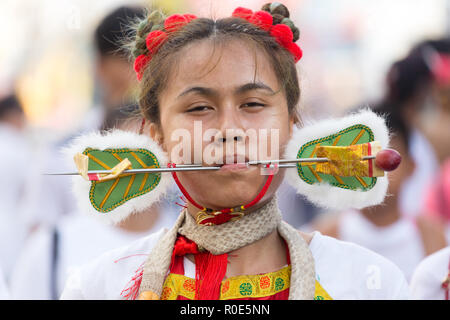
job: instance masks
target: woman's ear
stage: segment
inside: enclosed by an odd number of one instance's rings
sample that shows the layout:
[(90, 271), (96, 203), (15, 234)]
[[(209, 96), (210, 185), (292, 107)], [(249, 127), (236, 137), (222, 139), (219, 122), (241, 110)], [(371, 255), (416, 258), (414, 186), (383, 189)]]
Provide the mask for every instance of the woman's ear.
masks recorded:
[(150, 136), (152, 139), (153, 140), (159, 144), (164, 151), (167, 151), (165, 146), (163, 136), (160, 127), (156, 124), (152, 122), (152, 123), (149, 124), (149, 132)]
[(288, 122), (289, 130), (289, 138), (291, 138), (293, 133), (293, 127), (296, 122), (297, 122), (296, 119), (296, 115), (294, 114), (289, 117), (289, 124)]

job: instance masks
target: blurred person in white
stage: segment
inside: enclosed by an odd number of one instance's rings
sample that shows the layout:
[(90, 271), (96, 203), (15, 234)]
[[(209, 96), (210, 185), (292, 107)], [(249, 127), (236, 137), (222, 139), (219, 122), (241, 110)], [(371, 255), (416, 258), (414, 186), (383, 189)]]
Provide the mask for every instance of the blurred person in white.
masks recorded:
[(449, 300), (450, 270), (450, 245), (429, 256), (420, 263), (416, 269), (413, 275), (410, 286), (411, 298), (421, 300)]
[[(450, 241), (450, 150), (450, 58), (450, 54), (434, 54), (431, 59), (431, 63), (434, 67), (435, 82), (433, 88), (436, 105), (439, 109), (439, 117), (440, 121), (437, 122), (439, 130), (434, 131), (435, 136), (434, 140), (441, 144), (440, 153), (445, 160), (441, 166), (440, 170), (433, 178), (427, 191), (426, 196), (424, 212), (431, 218), (444, 225), (446, 230), (447, 241)], [(431, 121), (435, 124), (437, 121)]]
[(38, 159), (41, 164), (35, 175), (31, 178), (28, 185), (29, 193), (27, 200), (28, 206), (26, 211), (27, 223), (32, 231), (40, 225), (53, 226), (60, 217), (76, 210), (72, 194), (67, 186), (70, 185), (70, 177), (52, 177), (41, 175), (42, 172), (64, 172), (72, 169), (61, 154), (60, 149), (69, 143), (75, 137), (86, 132), (100, 130), (109, 130), (131, 116), (137, 109), (134, 99), (134, 90), (136, 83), (133, 67), (128, 58), (128, 53), (123, 47), (124, 38), (129, 38), (128, 22), (142, 14), (144, 8), (131, 6), (118, 8), (105, 17), (93, 32), (91, 43), (94, 60), (94, 70), (95, 84), (92, 105), (77, 128), (40, 152), (42, 156)]
[(2, 270), (0, 268), (0, 300), (6, 300), (10, 298), (9, 290), (4, 277)]
[(405, 183), (401, 192), (400, 205), (403, 213), (414, 216), (420, 213), (424, 205), (424, 196), (426, 188), (433, 179), (445, 159), (450, 156), (450, 108), (445, 108), (439, 87), (441, 73), (450, 67), (450, 65), (441, 64), (441, 56), (450, 55), (450, 38), (423, 41), (414, 47), (406, 57), (394, 63), (387, 76), (387, 90), (384, 100), (394, 105), (398, 108), (401, 115), (411, 127), (410, 152), (416, 164), (416, 168), (406, 184)]
[(403, 272), (409, 281), (415, 268), (423, 258), (446, 246), (445, 234), (442, 226), (436, 223), (427, 217), (419, 215), (415, 217), (403, 214), (399, 205), (399, 198), (402, 187), (414, 170), (414, 160), (408, 151), (409, 141), (409, 128), (394, 105), (382, 103), (372, 109), (376, 112), (386, 116), (388, 127), (391, 134), (391, 147), (400, 152), (402, 159), (400, 166), (393, 172), (388, 173), (389, 185), (386, 199), (384, 204), (359, 210), (350, 210), (334, 214), (325, 214), (314, 223), (322, 233), (345, 241), (353, 242), (378, 253), (395, 263)]
[(24, 194), (25, 182), (29, 173), (29, 166), (31, 159), (29, 146), (25, 135), (26, 120), (20, 103), (16, 95), (12, 94), (0, 98), (0, 166), (1, 170), (0, 187), (0, 267), (3, 271), (7, 282), (14, 263), (26, 234), (22, 218), (22, 207)]
[(429, 218), (434, 220), (438, 223), (443, 225), (445, 229), (447, 241), (450, 243), (450, 157), (444, 164), (439, 172), (435, 177), (427, 192), (424, 212)]
[[(68, 276), (79, 266), (98, 256), (104, 252), (127, 244), (150, 233), (155, 232), (164, 227), (172, 225), (180, 209), (174, 205), (176, 194), (172, 198), (168, 198), (144, 212), (136, 213), (117, 225), (106, 225), (103, 221), (99, 221), (76, 210), (60, 218), (54, 226), (49, 225), (38, 228), (29, 238), (16, 264), (11, 278), (10, 289), (12, 299), (58, 299)], [(133, 114), (133, 110), (137, 107), (127, 104), (129, 97), (128, 92), (132, 83), (131, 79), (127, 80), (129, 71), (134, 78), (132, 66), (121, 51), (124, 38), (129, 36), (124, 29), (137, 16), (143, 15), (144, 8), (138, 7), (120, 7), (109, 14), (101, 21), (95, 32), (95, 42), (99, 57), (98, 68), (100, 85), (104, 93), (105, 115), (102, 130), (108, 130), (114, 128), (124, 130), (137, 131), (141, 129), (141, 119)], [(74, 164), (68, 171), (77, 171)], [(119, 107), (123, 102), (125, 107)], [(60, 179), (59, 176), (52, 179)]]

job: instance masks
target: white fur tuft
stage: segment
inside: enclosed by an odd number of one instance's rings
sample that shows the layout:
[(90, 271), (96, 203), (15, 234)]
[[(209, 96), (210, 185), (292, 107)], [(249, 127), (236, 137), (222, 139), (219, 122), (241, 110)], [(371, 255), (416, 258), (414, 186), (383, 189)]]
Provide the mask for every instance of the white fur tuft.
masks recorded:
[[(287, 172), (286, 176), (287, 182), (293, 186), (299, 194), (304, 195), (308, 200), (321, 207), (329, 209), (342, 210), (350, 208), (354, 208), (358, 209), (379, 204), (383, 201), (387, 191), (388, 184), (388, 180), (386, 176), (377, 178), (377, 182), (373, 188), (367, 191), (357, 191), (335, 187), (326, 183), (309, 184), (302, 180), (296, 172)], [(341, 130), (356, 124), (360, 124), (368, 126), (373, 132), (375, 140), (380, 142), (382, 149), (387, 148), (389, 143), (389, 134), (384, 119), (369, 110), (363, 110), (357, 113), (351, 114), (342, 118), (334, 118), (318, 121), (295, 131), (292, 138), (286, 148), (285, 159), (295, 159), (301, 146), (310, 141), (331, 135)]]
[[(77, 200), (80, 210), (100, 219), (109, 224), (116, 224), (128, 217), (131, 213), (143, 211), (162, 198), (172, 183), (170, 173), (162, 173), (160, 182), (153, 190), (142, 195), (131, 199), (107, 213), (103, 213), (96, 210), (92, 205), (89, 199), (89, 194), (91, 182), (85, 180), (80, 176), (74, 176), (72, 180), (72, 189)], [(70, 146), (62, 150), (69, 162), (73, 163), (73, 156), (77, 153), (81, 153), (88, 147), (96, 149), (103, 150), (110, 148), (141, 148), (149, 150), (155, 155), (159, 162), (161, 167), (167, 166), (167, 157), (165, 153), (156, 142), (149, 137), (131, 132), (119, 130), (113, 130), (104, 133), (94, 132), (80, 136), (74, 139)]]

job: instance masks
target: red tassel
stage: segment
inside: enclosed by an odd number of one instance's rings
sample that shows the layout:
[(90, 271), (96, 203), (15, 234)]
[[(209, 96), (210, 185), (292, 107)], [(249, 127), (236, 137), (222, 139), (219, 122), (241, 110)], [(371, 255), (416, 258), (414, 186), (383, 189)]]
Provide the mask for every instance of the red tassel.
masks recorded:
[(124, 298), (128, 300), (135, 300), (137, 297), (142, 280), (144, 263), (142, 263), (136, 271), (135, 273), (129, 282), (128, 282), (126, 287), (121, 291), (120, 295)]
[(225, 276), (227, 265), (227, 260), (228, 256), (226, 253), (221, 255), (213, 255), (208, 252), (199, 252), (197, 244), (189, 239), (179, 234), (174, 246), (170, 270), (171, 273), (184, 274), (184, 270), (182, 261), (176, 261), (187, 254), (194, 254), (195, 260), (196, 273), (195, 277), (196, 283), (196, 289), (195, 300), (218, 300), (220, 297), (220, 290), (221, 282)]
[(220, 296), (220, 289), (221, 283), (225, 275), (227, 267), (227, 262), (228, 254), (214, 255), (208, 252), (196, 254), (195, 256), (196, 274), (196, 300), (219, 300)]

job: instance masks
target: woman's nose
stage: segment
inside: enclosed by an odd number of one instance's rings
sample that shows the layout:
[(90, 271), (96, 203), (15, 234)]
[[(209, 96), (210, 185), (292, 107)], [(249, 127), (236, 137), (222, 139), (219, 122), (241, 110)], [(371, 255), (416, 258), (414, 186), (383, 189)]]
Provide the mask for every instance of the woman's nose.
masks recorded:
[(242, 125), (241, 120), (239, 116), (239, 110), (230, 104), (229, 106), (223, 109), (218, 120), (219, 120), (219, 132), (217, 137), (217, 141), (225, 143), (226, 142), (242, 142), (244, 139), (244, 129)]
[(237, 142), (243, 141), (243, 137), (241, 133), (236, 132), (236, 134), (231, 135), (233, 136), (227, 135), (229, 136), (225, 135), (225, 136), (222, 135), (219, 137), (217, 139), (218, 142), (223, 142), (221, 143), (229, 142), (233, 140)]

